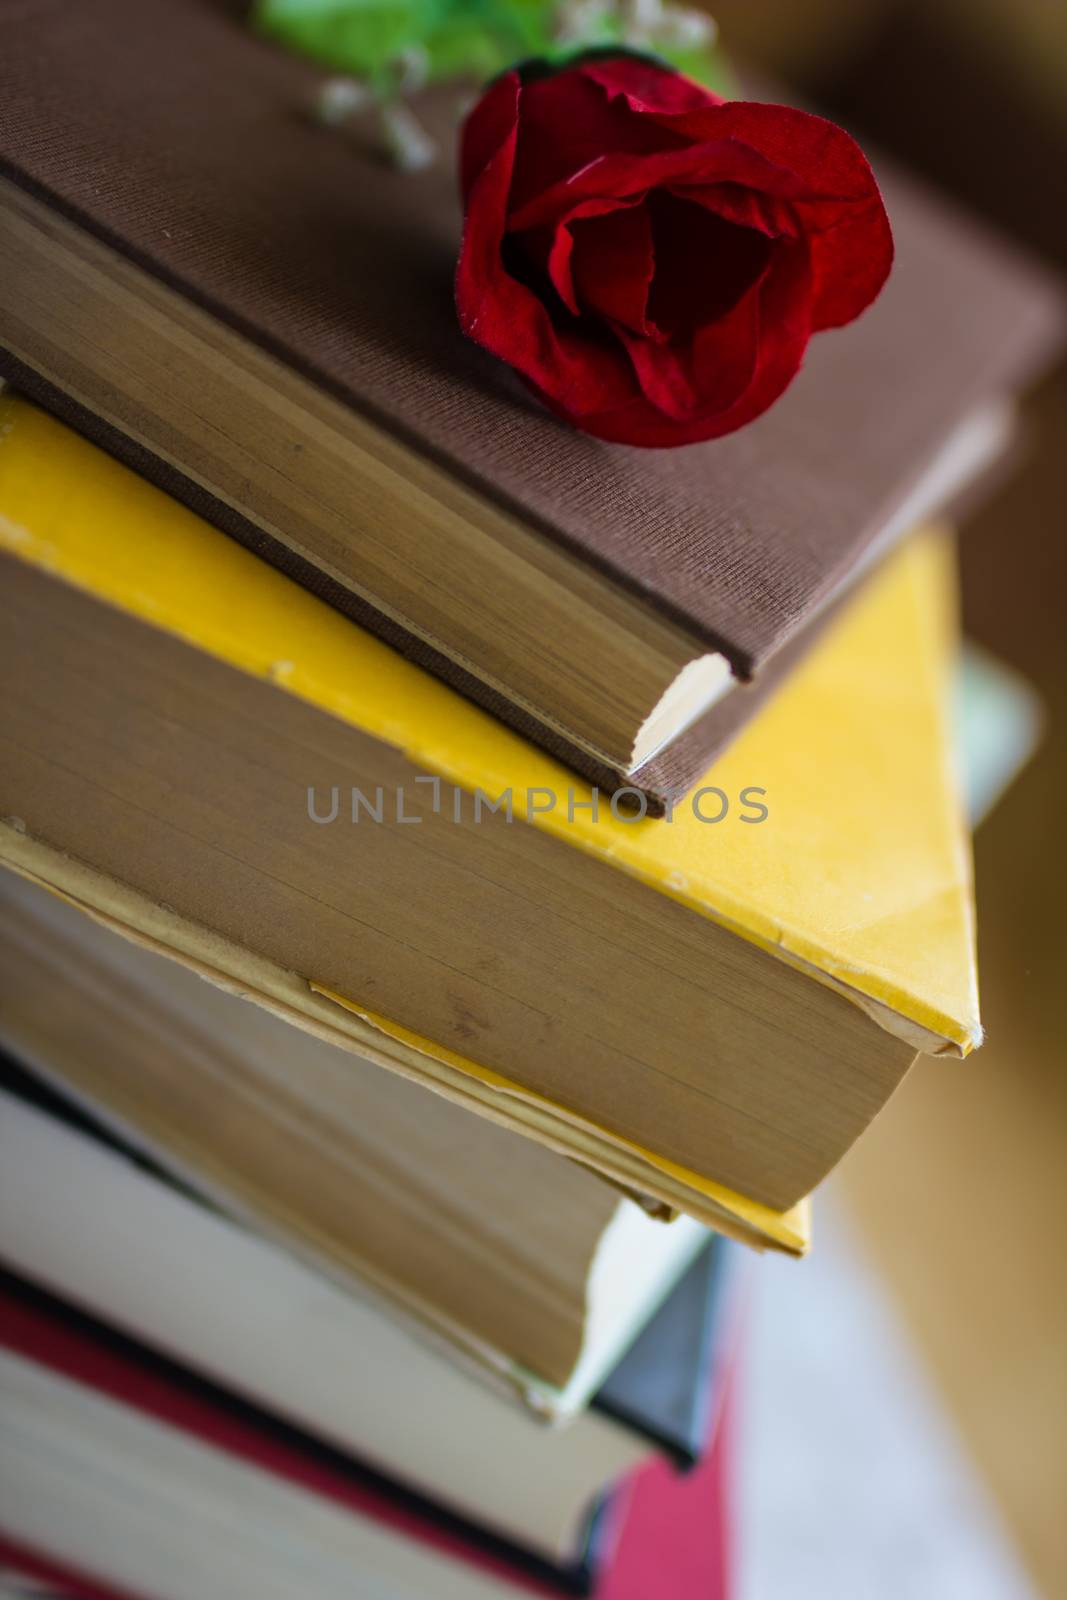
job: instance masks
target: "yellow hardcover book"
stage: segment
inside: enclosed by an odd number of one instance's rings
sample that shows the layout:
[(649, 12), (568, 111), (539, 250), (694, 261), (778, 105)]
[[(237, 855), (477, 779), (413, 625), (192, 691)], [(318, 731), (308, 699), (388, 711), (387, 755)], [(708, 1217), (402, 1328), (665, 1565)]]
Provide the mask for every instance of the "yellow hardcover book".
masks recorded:
[(801, 1201), (875, 1114), (918, 1052), (964, 1054), (979, 1041), (968, 842), (949, 751), (947, 680), (954, 644), (952, 549), (936, 530), (915, 536), (855, 597), (790, 680), (697, 789), (662, 820), (629, 816), (503, 727), (27, 402), (0, 397), (0, 529), (7, 694), (3, 714), (3, 859), (101, 917), (300, 1022), (595, 1167), (616, 1181), (748, 1238), (800, 1251), (808, 1229)]

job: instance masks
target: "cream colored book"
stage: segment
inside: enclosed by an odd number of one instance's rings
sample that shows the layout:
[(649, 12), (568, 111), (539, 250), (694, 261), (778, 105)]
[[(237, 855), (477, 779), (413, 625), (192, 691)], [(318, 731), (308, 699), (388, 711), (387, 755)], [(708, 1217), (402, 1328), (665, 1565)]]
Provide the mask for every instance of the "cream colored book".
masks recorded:
[(7, 1268), (216, 1383), (481, 1526), (563, 1567), (578, 1564), (593, 1506), (621, 1477), (657, 1454), (649, 1439), (593, 1407), (561, 1426), (545, 1426), (412, 1330), (368, 1289), (338, 1283), (167, 1183), (101, 1141), (0, 1089), (0, 1256)]
[(151, 1595), (163, 1600), (295, 1600), (352, 1600), (353, 1595), (400, 1600), (520, 1600), (530, 1588), (518, 1572), (515, 1581), (460, 1555), (323, 1493), (259, 1463), (13, 1350), (0, 1347), (0, 1493), (6, 1525), (29, 1550), (47, 1550), (49, 1559), (123, 1595)]
[(0, 708), (4, 828), (0, 858), (117, 926), (331, 1038), (657, 1198), (745, 1238), (802, 1250), (807, 1219), (795, 1209), (869, 1123), (919, 1052), (965, 1054), (979, 1039), (968, 840), (950, 756), (947, 678), (955, 647), (951, 548), (934, 533), (912, 538), (829, 627), (808, 660), (699, 787), (662, 820), (628, 816), (474, 707), (27, 403), (8, 398), (0, 422), (0, 631), (6, 680), (20, 687)]

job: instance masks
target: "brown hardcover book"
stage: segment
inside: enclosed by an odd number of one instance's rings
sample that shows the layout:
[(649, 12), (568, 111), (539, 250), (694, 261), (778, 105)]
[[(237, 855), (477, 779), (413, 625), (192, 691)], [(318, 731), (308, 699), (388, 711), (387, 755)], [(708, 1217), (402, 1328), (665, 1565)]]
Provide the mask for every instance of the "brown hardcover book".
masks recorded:
[[(461, 216), (450, 159), (418, 177), (388, 169), (355, 139), (315, 125), (306, 113), (319, 75), (198, 0), (103, 0), (77, 7), (22, 0), (0, 66), (0, 369), (120, 457), (333, 603), (603, 784), (631, 781), (657, 794), (687, 786), (752, 705), (732, 684), (760, 677), (861, 565), (985, 460), (1003, 433), (990, 411), (1046, 353), (1058, 314), (1043, 278), (932, 199), (893, 179), (885, 184), (898, 261), (882, 299), (852, 327), (818, 337), (794, 386), (766, 416), (728, 439), (662, 452), (607, 445), (569, 430), (529, 398), (507, 370), (461, 337), (451, 298)], [(458, 97), (446, 93), (435, 107), (447, 153)]]

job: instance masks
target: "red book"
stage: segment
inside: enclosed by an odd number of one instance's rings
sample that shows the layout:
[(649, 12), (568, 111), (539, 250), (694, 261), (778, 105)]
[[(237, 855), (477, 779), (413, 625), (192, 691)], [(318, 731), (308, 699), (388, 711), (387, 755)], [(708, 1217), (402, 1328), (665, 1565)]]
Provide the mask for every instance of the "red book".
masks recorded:
[[(435, 1515), (432, 1509), (346, 1470), (299, 1437), (146, 1353), (142, 1361), (134, 1349), (34, 1298), (0, 1290), (0, 1341), (7, 1364), (0, 1383), (0, 1414), (12, 1403), (26, 1405), (34, 1384), (56, 1389), (49, 1417), (72, 1414), (73, 1437), (84, 1445), (94, 1416), (139, 1430), (131, 1456), (158, 1443), (161, 1474), (182, 1463), (182, 1438), (195, 1441), (198, 1489), (230, 1471), (242, 1503), (271, 1475), (264, 1515), (275, 1516), (284, 1555), (287, 1527), (314, 1541), (316, 1522), (308, 1519), (309, 1491), (332, 1521), (323, 1522), (326, 1545), (340, 1509), (353, 1514), (351, 1527), (365, 1530), (373, 1560), (396, 1558), (408, 1594), (425, 1578), (427, 1598), (559, 1594), (560, 1585)], [(655, 1594), (674, 1600), (724, 1600), (728, 1592), (723, 1479), (728, 1430), (720, 1427), (702, 1464), (683, 1475), (661, 1460), (644, 1467), (615, 1493), (592, 1591), (597, 1600), (647, 1600)], [(0, 1565), (26, 1575), (26, 1591), (105, 1600), (184, 1600), (190, 1588), (172, 1584), (173, 1558), (161, 1553), (157, 1584), (142, 1563), (137, 1583), (136, 1540), (124, 1536), (79, 1549), (77, 1532), (87, 1516), (69, 1516), (63, 1503), (41, 1509), (37, 1528), (26, 1528), (6, 1497), (0, 1508)], [(93, 1473), (75, 1453), (62, 1480), (93, 1492)], [(178, 1533), (185, 1551), (197, 1549), (198, 1529), (191, 1522)], [(18, 1457), (0, 1462), (17, 1479)], [(300, 1600), (317, 1600), (315, 1587), (306, 1587)], [(155, 1486), (150, 1470), (138, 1482), (146, 1488)]]
[(661, 1596), (669, 1600), (726, 1600), (731, 1593), (728, 1477), (731, 1422), (729, 1406), (717, 1422), (713, 1444), (698, 1467), (682, 1476), (662, 1458), (639, 1469), (621, 1492), (627, 1499), (619, 1508), (621, 1525), (611, 1557), (604, 1567), (593, 1591), (597, 1600), (647, 1600)]

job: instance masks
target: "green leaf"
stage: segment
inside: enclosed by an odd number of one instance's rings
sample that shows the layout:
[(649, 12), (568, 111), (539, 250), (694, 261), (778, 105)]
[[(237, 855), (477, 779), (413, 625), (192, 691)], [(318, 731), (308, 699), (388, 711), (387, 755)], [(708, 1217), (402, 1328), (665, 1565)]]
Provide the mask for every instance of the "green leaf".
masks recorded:
[(390, 64), (406, 51), (423, 45), (440, 20), (440, 13), (447, 9), (447, 0), (256, 0), (252, 15), (253, 26), (262, 33), (336, 71), (382, 84), (388, 77)]
[[(465, 77), (485, 81), (524, 59), (538, 57), (560, 64), (583, 48), (621, 43), (621, 24), (617, 11), (592, 17), (585, 37), (558, 43), (559, 8), (550, 0), (253, 0), (252, 23), (259, 32), (337, 72), (364, 79), (383, 92), (391, 88), (397, 58), (416, 48), (425, 53), (430, 79)], [(735, 90), (722, 51), (704, 42), (673, 44), (665, 39), (654, 41), (655, 54), (715, 92), (728, 96)]]

